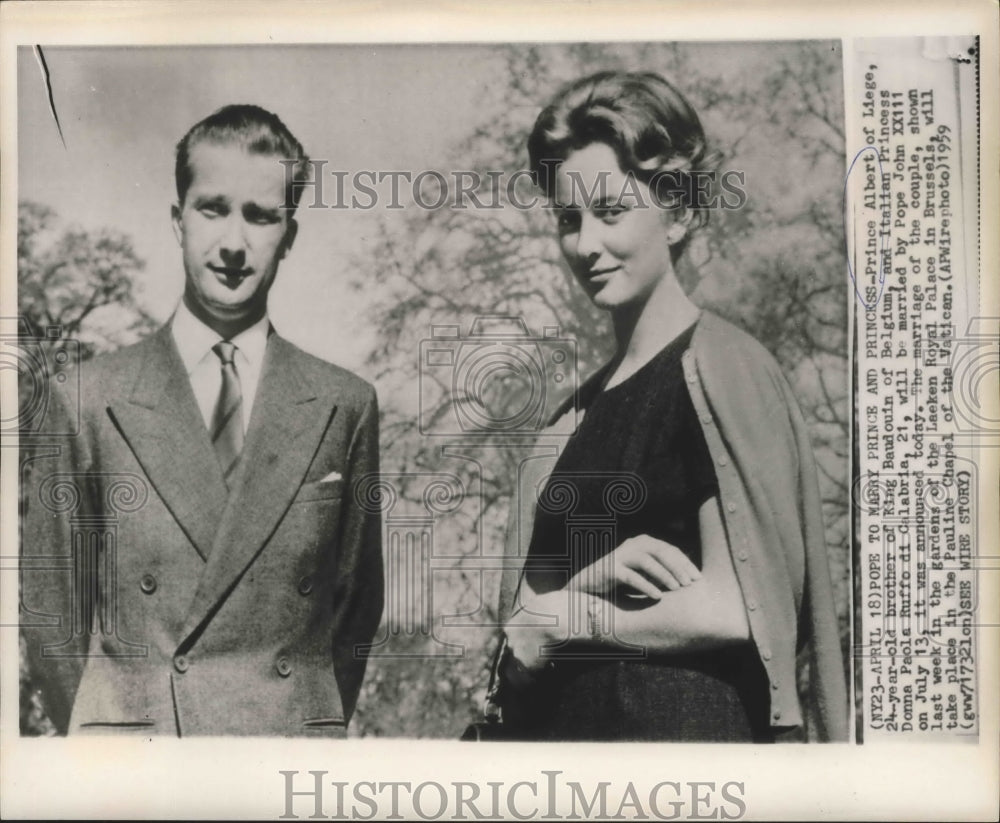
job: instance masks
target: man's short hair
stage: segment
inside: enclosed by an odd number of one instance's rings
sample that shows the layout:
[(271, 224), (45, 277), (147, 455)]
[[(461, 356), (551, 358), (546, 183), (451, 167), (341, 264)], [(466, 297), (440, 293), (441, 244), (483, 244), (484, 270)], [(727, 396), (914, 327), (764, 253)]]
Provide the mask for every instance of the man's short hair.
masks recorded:
[(293, 214), (302, 191), (301, 184), (308, 179), (310, 164), (301, 144), (292, 134), (278, 116), (258, 106), (247, 104), (234, 104), (223, 107), (193, 126), (183, 137), (176, 148), (175, 177), (178, 201), (182, 205), (194, 177), (189, 161), (191, 149), (199, 143), (236, 144), (251, 154), (272, 155), (281, 160), (293, 160), (292, 173), (286, 192), (286, 204), (291, 205), (289, 216)]

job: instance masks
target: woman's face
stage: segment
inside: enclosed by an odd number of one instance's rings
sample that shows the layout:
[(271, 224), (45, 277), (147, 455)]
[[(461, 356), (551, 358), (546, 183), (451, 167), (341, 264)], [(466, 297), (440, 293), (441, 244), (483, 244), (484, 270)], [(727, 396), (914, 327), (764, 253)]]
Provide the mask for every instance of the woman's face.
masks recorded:
[(593, 143), (568, 155), (557, 169), (554, 198), (561, 249), (573, 273), (596, 305), (607, 310), (644, 304), (666, 273), (673, 271), (667, 227), (671, 221), (670, 213), (656, 204), (648, 186), (633, 175), (627, 175), (620, 167), (614, 150), (605, 143)]

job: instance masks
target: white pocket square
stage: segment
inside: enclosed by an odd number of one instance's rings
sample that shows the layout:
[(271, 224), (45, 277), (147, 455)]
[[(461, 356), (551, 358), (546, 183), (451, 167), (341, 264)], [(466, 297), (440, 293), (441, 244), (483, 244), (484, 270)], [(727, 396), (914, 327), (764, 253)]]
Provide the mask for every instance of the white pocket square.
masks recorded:
[(338, 481), (342, 480), (342, 476), (339, 472), (333, 471), (319, 481), (321, 483), (325, 483)]

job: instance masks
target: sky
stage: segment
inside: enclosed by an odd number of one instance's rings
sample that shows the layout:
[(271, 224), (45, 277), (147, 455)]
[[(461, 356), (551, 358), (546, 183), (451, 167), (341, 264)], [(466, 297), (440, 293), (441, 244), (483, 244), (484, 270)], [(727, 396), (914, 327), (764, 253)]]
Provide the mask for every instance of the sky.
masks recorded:
[[(91, 229), (109, 227), (129, 234), (146, 266), (137, 283), (141, 303), (158, 319), (168, 318), (184, 286), (180, 250), (170, 227), (170, 207), (175, 199), (173, 168), (175, 144), (194, 123), (227, 103), (255, 103), (278, 114), (314, 159), (328, 160), (325, 170), (417, 170), (449, 166), (450, 148), (480, 123), (482, 89), (502, 66), (492, 47), (471, 45), (373, 45), (65, 48), (46, 47), (45, 56), (65, 143), (63, 147), (48, 106), (42, 72), (30, 47), (18, 50), (18, 200), (35, 200), (54, 208), (63, 223)], [(283, 264), (269, 302), (272, 319), (280, 333), (315, 354), (361, 372), (376, 332), (365, 312), (370, 293), (346, 287), (351, 265), (376, 227), (377, 213), (329, 209), (299, 209), (300, 231), (292, 252)]]

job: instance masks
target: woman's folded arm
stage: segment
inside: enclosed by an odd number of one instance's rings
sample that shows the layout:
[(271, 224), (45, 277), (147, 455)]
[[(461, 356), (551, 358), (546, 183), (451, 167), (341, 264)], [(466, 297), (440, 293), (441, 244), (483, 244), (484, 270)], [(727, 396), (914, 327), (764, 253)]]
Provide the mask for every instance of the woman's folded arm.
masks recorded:
[[(605, 656), (609, 649), (620, 648), (624, 651), (641, 647), (654, 654), (677, 653), (711, 649), (748, 641), (750, 633), (745, 607), (727, 541), (717, 497), (704, 502), (699, 512), (702, 555), (701, 576), (688, 575), (690, 583), (660, 593), (659, 599), (645, 598), (649, 605), (625, 608), (589, 590), (574, 587), (572, 579), (565, 589), (538, 595), (524, 582), (526, 595), (523, 609), (512, 618), (507, 627), (508, 638), (515, 656), (528, 668), (538, 667), (560, 652), (543, 648), (570, 643), (582, 650), (588, 646)], [(618, 572), (627, 581), (634, 573), (634, 566)]]

